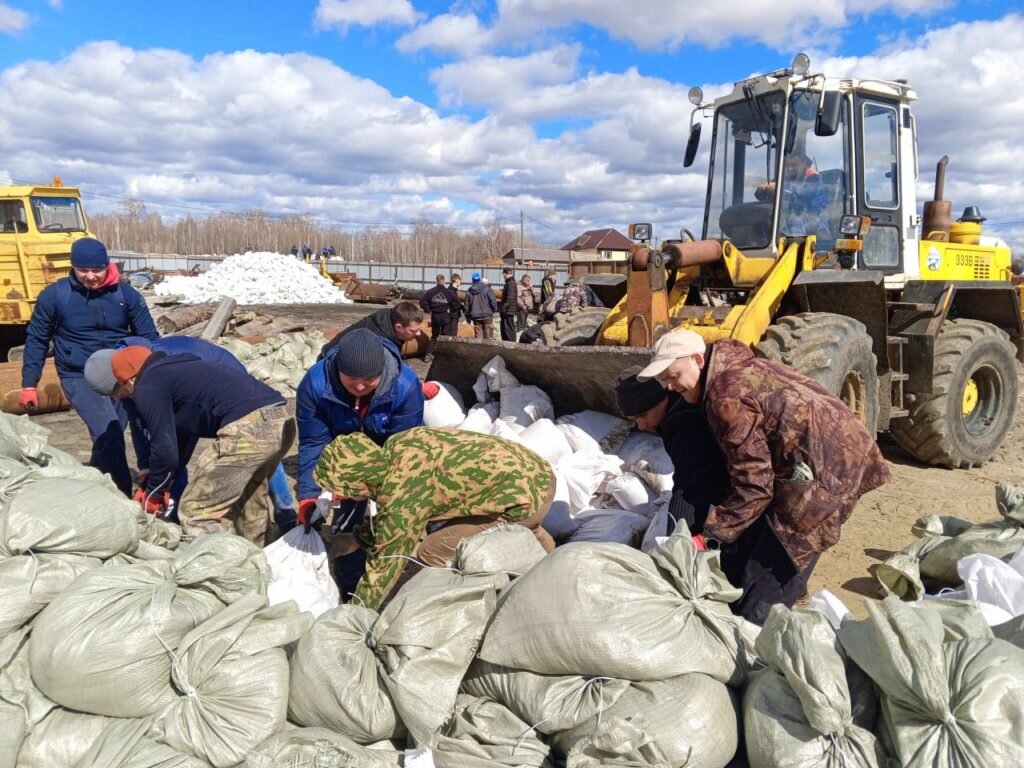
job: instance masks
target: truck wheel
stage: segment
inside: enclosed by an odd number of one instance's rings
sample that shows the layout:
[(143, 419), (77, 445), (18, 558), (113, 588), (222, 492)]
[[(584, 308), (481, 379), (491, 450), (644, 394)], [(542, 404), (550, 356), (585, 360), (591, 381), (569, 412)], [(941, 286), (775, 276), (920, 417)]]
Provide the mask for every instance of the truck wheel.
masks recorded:
[(544, 325), (540, 341), (544, 346), (587, 346), (596, 344), (599, 331), (609, 313), (609, 309), (599, 308), (586, 308), (572, 313), (556, 315), (555, 320)]
[(877, 431), (879, 411), (879, 381), (876, 356), (873, 352), (872, 342), (863, 323), (849, 317), (826, 313), (805, 313), (781, 318), (766, 330), (765, 337), (755, 348), (755, 353), (761, 357), (783, 363), (812, 379), (840, 398), (873, 434)]
[(893, 421), (892, 435), (908, 453), (925, 463), (956, 468), (968, 468), (981, 465), (992, 456), (1002, 443), (1013, 422), (1017, 405), (1018, 383), (1015, 350), (1006, 333), (992, 324), (974, 320), (958, 319), (945, 323), (935, 341), (932, 386), (931, 393), (907, 393), (908, 416)]

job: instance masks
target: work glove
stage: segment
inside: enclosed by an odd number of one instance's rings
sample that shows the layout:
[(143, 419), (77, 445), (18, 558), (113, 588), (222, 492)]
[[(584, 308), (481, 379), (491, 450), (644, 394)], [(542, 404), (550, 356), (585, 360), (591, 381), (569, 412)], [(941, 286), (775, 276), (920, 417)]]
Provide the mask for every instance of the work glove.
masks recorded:
[(422, 392), (425, 399), (430, 400), (437, 396), (440, 390), (440, 384), (432, 381), (426, 381), (422, 383)]
[(142, 490), (144, 491), (148, 483), (149, 474), (149, 469), (142, 469), (137, 476), (135, 482), (137, 490)]
[(156, 492), (150, 493), (143, 487), (136, 490), (132, 498), (139, 503), (147, 513), (156, 516), (162, 516), (170, 507), (170, 492)]
[(308, 534), (311, 528), (319, 529), (324, 521), (320, 512), (317, 506), (317, 498), (300, 500), (297, 512), (297, 522), (302, 525), (305, 532)]
[(21, 408), (25, 411), (29, 413), (36, 411), (39, 405), (38, 393), (36, 387), (25, 387), (20, 390), (18, 402)]

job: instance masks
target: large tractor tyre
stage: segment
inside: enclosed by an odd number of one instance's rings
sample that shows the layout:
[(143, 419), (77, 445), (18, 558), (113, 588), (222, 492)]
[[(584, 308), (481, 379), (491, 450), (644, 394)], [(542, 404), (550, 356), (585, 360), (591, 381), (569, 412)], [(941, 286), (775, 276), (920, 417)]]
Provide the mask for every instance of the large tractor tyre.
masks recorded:
[(931, 393), (906, 393), (909, 416), (892, 421), (892, 434), (901, 446), (914, 457), (928, 464), (957, 468), (979, 466), (990, 458), (1001, 445), (1014, 420), (1018, 394), (1018, 374), (1014, 347), (1006, 333), (994, 325), (976, 320), (960, 319), (946, 322), (935, 341)]
[(783, 363), (807, 376), (841, 399), (873, 434), (877, 431), (880, 405), (880, 389), (876, 356), (873, 352), (872, 341), (863, 323), (849, 317), (826, 313), (805, 313), (781, 318), (766, 330), (765, 337), (755, 348), (755, 353), (761, 357)]
[(556, 315), (554, 320), (544, 325), (539, 342), (545, 346), (588, 346), (596, 344), (599, 332), (610, 310), (603, 308), (586, 308), (570, 313)]

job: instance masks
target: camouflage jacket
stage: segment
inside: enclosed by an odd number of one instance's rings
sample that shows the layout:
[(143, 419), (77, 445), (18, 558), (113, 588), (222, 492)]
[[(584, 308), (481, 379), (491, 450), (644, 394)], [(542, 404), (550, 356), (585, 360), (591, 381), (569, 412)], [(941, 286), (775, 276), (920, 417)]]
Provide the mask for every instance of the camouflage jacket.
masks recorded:
[(560, 312), (568, 313), (587, 306), (587, 296), (583, 284), (577, 283), (568, 285), (564, 290), (559, 308)]
[(554, 486), (552, 470), (546, 461), (523, 446), (493, 436), (456, 430), (420, 427), (391, 436), (381, 448), (360, 432), (338, 437), (323, 450), (314, 475), (322, 488), (349, 498), (375, 498), (379, 511), (373, 522), (366, 572), (355, 593), (370, 607), (377, 608), (388, 595), (404, 569), (406, 557), (414, 557), (421, 535), (429, 522), (469, 515), (485, 515), (513, 522), (533, 516), (550, 505)]
[[(732, 543), (763, 513), (798, 570), (806, 569), (816, 555), (833, 546), (860, 496), (886, 482), (891, 474), (873, 436), (840, 400), (805, 376), (781, 364), (755, 358), (749, 348), (734, 339), (713, 343), (706, 378), (704, 402), (709, 424), (726, 457), (732, 487), (729, 496), (709, 514), (703, 530), (706, 536)], [(804, 479), (808, 468), (812, 479)]]

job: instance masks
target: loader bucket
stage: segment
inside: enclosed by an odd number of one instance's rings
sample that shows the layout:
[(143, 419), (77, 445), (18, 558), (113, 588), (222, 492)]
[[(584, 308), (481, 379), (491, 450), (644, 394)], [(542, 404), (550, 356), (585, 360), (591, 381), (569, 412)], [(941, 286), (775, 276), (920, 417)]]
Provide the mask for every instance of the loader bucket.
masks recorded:
[(503, 358), (507, 369), (523, 384), (537, 385), (551, 397), (557, 416), (589, 409), (618, 414), (613, 386), (616, 378), (624, 369), (634, 365), (646, 365), (650, 360), (651, 350), (637, 347), (547, 347), (506, 342), (446, 337), (440, 337), (426, 379), (450, 384), (458, 390), (468, 406), (476, 402), (472, 387), (485, 364), (497, 354)]

